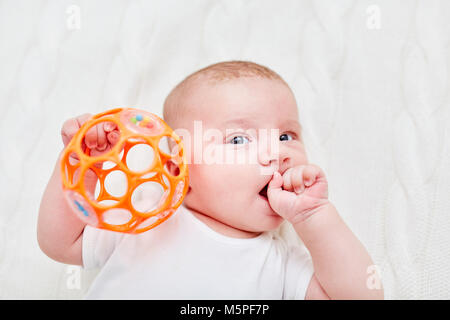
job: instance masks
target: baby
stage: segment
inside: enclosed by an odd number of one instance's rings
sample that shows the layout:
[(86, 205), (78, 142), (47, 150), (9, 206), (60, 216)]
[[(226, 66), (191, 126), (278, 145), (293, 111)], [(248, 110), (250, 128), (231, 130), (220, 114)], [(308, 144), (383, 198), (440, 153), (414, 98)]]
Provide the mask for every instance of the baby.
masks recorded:
[[(252, 62), (230, 61), (209, 66), (190, 75), (171, 91), (164, 104), (164, 119), (182, 138), (189, 166), (189, 188), (183, 203), (172, 217), (156, 228), (138, 235), (131, 235), (96, 229), (84, 224), (70, 210), (62, 194), (59, 166), (56, 167), (43, 196), (38, 220), (38, 241), (41, 248), (49, 257), (64, 263), (80, 265), (87, 269), (102, 268), (89, 290), (86, 298), (95, 299), (328, 299), (383, 299), (383, 289), (369, 289), (367, 271), (373, 264), (366, 250), (343, 221), (328, 197), (327, 179), (318, 166), (309, 163), (305, 152), (294, 94), (282, 78), (272, 70)], [(107, 123), (88, 130), (84, 144), (98, 154), (108, 151), (117, 141), (118, 132), (114, 125)], [(63, 143), (67, 144), (80, 127), (90, 116), (84, 115), (65, 122), (62, 129)], [(285, 240), (278, 231), (283, 222), (291, 225), (308, 250)], [(211, 154), (227, 154), (232, 161), (209, 161), (201, 156)], [(95, 189), (96, 177), (92, 175), (87, 183), (87, 188)], [(169, 170), (176, 173), (176, 164), (170, 163)], [(215, 133), (199, 137), (199, 131)]]

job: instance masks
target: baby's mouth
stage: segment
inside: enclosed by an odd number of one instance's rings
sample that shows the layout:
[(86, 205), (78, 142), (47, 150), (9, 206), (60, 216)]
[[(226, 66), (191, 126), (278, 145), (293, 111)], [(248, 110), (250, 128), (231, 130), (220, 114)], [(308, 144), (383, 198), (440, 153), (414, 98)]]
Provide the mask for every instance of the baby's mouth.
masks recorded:
[(259, 196), (260, 195), (265, 198), (268, 199), (267, 192), (268, 184), (266, 184), (263, 189), (259, 192)]

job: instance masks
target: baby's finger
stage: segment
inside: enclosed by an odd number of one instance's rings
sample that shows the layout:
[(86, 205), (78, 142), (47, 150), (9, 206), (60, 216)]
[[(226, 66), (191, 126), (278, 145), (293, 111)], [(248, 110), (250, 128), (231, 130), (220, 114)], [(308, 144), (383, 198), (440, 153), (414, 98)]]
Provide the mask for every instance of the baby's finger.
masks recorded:
[[(98, 148), (94, 149), (91, 150), (90, 155), (90, 156), (95, 157), (96, 157), (103, 154), (108, 153), (106, 152), (110, 151), (111, 147), (107, 144), (105, 149), (103, 150), (99, 150)], [(102, 165), (100, 164), (102, 163), (101, 161), (99, 166), (99, 163), (93, 164), (96, 166), (101, 168)]]
[(292, 187), (295, 192), (295, 193), (299, 194), (303, 192), (305, 187), (303, 177), (303, 172), (305, 168), (305, 166), (298, 166), (293, 168), (291, 175), (291, 183)]
[(97, 149), (100, 151), (104, 151), (108, 145), (107, 142), (106, 131), (105, 133), (104, 126), (103, 126), (99, 124), (95, 126), (97, 130)]
[[(75, 118), (78, 124), (78, 129), (81, 128), (82, 125), (92, 117), (92, 115), (87, 113), (82, 115), (81, 115)], [(84, 152), (87, 146), (86, 139), (83, 139), (82, 142), (82, 148)]]
[(110, 145), (113, 146), (117, 143), (120, 137), (119, 131), (117, 130), (115, 130), (108, 133), (107, 134), (107, 139)]
[(104, 129), (106, 132), (110, 132), (116, 129), (117, 127), (117, 125), (113, 122), (105, 122), (104, 125)]
[(87, 131), (85, 136), (84, 138), (86, 145), (89, 149), (92, 149), (97, 148), (97, 138), (98, 140), (97, 129), (95, 125), (94, 127), (92, 127)]
[(283, 189), (287, 191), (293, 191), (292, 180), (291, 182), (292, 177), (292, 173), (294, 169), (295, 168), (289, 168), (284, 172), (282, 177), (283, 179)]
[(304, 187), (303, 182), (302, 171), (304, 166), (300, 165), (302, 166), (293, 167), (286, 170), (283, 175), (283, 190), (299, 193), (303, 192)]
[(278, 171), (275, 171), (271, 180), (268, 185), (267, 192), (267, 194), (269, 199), (273, 199), (278, 193), (279, 195), (281, 191), (282, 192), (283, 179)]
[(309, 187), (310, 186), (316, 181), (316, 179), (320, 173), (320, 169), (317, 167), (313, 165), (308, 165), (303, 172), (303, 178), (305, 186)]

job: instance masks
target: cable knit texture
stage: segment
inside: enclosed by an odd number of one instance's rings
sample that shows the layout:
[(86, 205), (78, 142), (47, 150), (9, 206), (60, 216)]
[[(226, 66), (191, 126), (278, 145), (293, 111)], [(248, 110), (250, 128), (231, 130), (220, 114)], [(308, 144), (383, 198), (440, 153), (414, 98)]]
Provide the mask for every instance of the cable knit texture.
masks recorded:
[(59, 130), (65, 119), (88, 112), (93, 114), (117, 106), (139, 107), (161, 115), (164, 98), (175, 84), (188, 74), (211, 63), (234, 59), (255, 61), (274, 69), (290, 84), (298, 100), (300, 118), (310, 161), (323, 167), (329, 181), (330, 197), (342, 216), (369, 251), (382, 273), (386, 299), (450, 299), (450, 131), (449, 120), (450, 2), (445, 0), (413, 1), (394, 0), (354, 1), (259, 0), (131, 1), (89, 1), (85, 0), (31, 1), (8, 0), (0, 2), (0, 133), (3, 139), (0, 155), (0, 204), (0, 298), (81, 298), (96, 274), (51, 261), (39, 249), (36, 239), (36, 227), (39, 202), (62, 144)]

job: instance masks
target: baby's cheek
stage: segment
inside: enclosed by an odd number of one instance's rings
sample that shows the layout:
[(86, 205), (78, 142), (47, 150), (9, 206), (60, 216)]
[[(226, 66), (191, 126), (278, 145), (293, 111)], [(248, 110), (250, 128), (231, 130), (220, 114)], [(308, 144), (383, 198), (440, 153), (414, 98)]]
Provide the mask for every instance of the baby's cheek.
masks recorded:
[(306, 152), (302, 149), (296, 152), (294, 157), (293, 158), (294, 166), (300, 165), (304, 165), (308, 163), (308, 160)]
[(202, 188), (204, 192), (210, 193), (214, 193), (218, 190), (222, 190), (226, 185), (228, 176), (221, 166), (215, 165), (208, 165), (205, 164), (201, 165), (195, 165), (193, 169), (192, 175), (194, 180), (195, 180), (194, 185)]
[(202, 188), (202, 184), (204, 183), (204, 179), (203, 178), (204, 174), (201, 166), (200, 165), (190, 164), (188, 167), (189, 183), (190, 187), (196, 190), (200, 188)]

